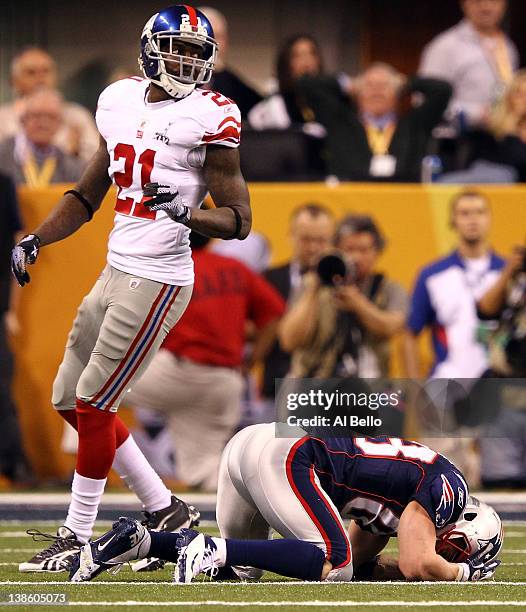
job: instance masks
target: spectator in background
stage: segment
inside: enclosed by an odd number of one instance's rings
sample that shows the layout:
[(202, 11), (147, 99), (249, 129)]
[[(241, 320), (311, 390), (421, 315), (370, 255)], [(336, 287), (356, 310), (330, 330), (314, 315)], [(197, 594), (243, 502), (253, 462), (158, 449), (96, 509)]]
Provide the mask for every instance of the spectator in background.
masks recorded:
[[(334, 233), (334, 218), (331, 210), (318, 203), (307, 203), (296, 208), (291, 215), (289, 232), (292, 251), (292, 256), (290, 261), (280, 266), (269, 269), (265, 275), (266, 279), (274, 286), (284, 300), (290, 304), (294, 302), (302, 290), (303, 280), (308, 272), (313, 270), (322, 254), (326, 252), (331, 246)], [(290, 355), (282, 350), (280, 343), (276, 341), (269, 352), (264, 364), (262, 391), (263, 398), (268, 402), (272, 402), (275, 395), (275, 380), (286, 376), (290, 368)]]
[(35, 188), (45, 187), (51, 183), (64, 182), (76, 182), (81, 175), (83, 164), (79, 159), (65, 153), (55, 143), (55, 137), (63, 125), (64, 105), (61, 95), (55, 90), (39, 89), (24, 99), (20, 114), (21, 128), (16, 135), (0, 143), (0, 169), (12, 176), (16, 184), (23, 184)]
[[(342, 94), (338, 81), (330, 77), (303, 77), (297, 84), (297, 90), (327, 132), (326, 147), (328, 172), (343, 180), (385, 180), (420, 181), (422, 159), (426, 153), (433, 129), (439, 122), (451, 96), (451, 87), (444, 81), (415, 77), (408, 81), (391, 66), (384, 63), (373, 63), (354, 82), (352, 88), (354, 100), (350, 103)], [(402, 113), (400, 107), (401, 94), (416, 94), (420, 94), (419, 104), (411, 106), (408, 112)]]
[(521, 70), (515, 74), (513, 79), (507, 87), (503, 95), (490, 114), (488, 125), (489, 132), (491, 139), (488, 143), (488, 150), (484, 156), (484, 151), (479, 152), (478, 157), (483, 157), (497, 163), (512, 167), (517, 171), (520, 182), (526, 182), (526, 70)]
[(260, 130), (265, 129), (286, 129), (292, 126), (312, 123), (314, 119), (314, 114), (304, 99), (296, 90), (295, 84), (303, 75), (321, 75), (323, 71), (323, 63), (319, 44), (312, 36), (305, 34), (300, 34), (292, 37), (286, 41), (278, 55), (276, 68), (278, 84), (278, 90), (253, 108), (247, 117), (252, 128)]
[[(41, 88), (54, 89), (57, 84), (56, 64), (50, 55), (42, 49), (35, 47), (23, 49), (13, 60), (11, 66), (11, 81), (15, 96), (14, 101), (0, 106), (0, 141), (15, 136), (20, 130), (20, 120), (25, 98)], [(85, 161), (89, 160), (98, 147), (99, 143), (99, 135), (93, 118), (89, 112), (80, 105), (70, 102), (64, 102), (63, 121), (54, 138), (54, 143), (67, 154), (78, 157)]]
[(505, 488), (524, 488), (526, 484), (526, 246), (517, 246), (496, 281), (478, 301), (478, 315), (486, 319), (499, 319), (499, 326), (489, 338), (489, 368), (483, 376), (499, 380), (482, 380), (478, 394), (474, 393), (473, 411), (492, 416), (480, 439), (482, 483), (486, 486)]
[(279, 337), (282, 347), (292, 354), (290, 374), (293, 378), (310, 377), (322, 378), (341, 377), (356, 377), (375, 378), (388, 376), (390, 359), (389, 340), (404, 327), (407, 305), (407, 296), (402, 287), (375, 270), (378, 259), (386, 243), (372, 218), (365, 215), (349, 215), (338, 224), (334, 244), (347, 261), (348, 274), (343, 283), (336, 285), (324, 285), (315, 272), (306, 273), (303, 290), (297, 300), (291, 305), (280, 324)]
[(16, 309), (16, 303), (19, 296), (18, 289), (12, 279), (10, 268), (10, 253), (16, 241), (21, 238), (22, 225), (18, 209), (15, 187), (11, 179), (4, 174), (0, 174), (0, 420), (2, 424), (2, 436), (0, 436), (0, 475), (14, 482), (26, 480), (29, 474), (28, 466), (23, 448), (16, 408), (13, 401), (11, 391), (13, 372), (13, 359), (8, 342), (8, 334), (15, 335), (19, 328)]
[[(192, 232), (191, 240), (196, 276), (192, 299), (185, 313), (165, 342), (147, 370), (128, 395), (126, 402), (135, 407), (143, 407), (161, 411), (168, 417), (175, 449), (177, 472), (186, 484), (206, 490), (215, 490), (217, 486), (217, 471), (222, 450), (235, 431), (240, 419), (243, 384), (241, 368), (248, 369), (256, 362), (264, 358), (275, 337), (277, 323), (284, 310), (284, 302), (276, 291), (263, 279), (236, 260), (211, 253), (206, 247), (210, 239)], [(258, 331), (250, 363), (243, 363), (243, 349), (245, 338), (245, 325), (248, 320), (254, 321)]]
[(487, 357), (485, 348), (479, 339), (481, 335), (478, 331), (480, 324), (476, 312), (476, 302), (495, 281), (504, 264), (502, 258), (492, 251), (489, 244), (491, 217), (489, 202), (485, 196), (476, 191), (465, 191), (455, 196), (450, 203), (450, 224), (458, 236), (458, 245), (452, 253), (424, 267), (419, 274), (413, 291), (405, 338), (405, 357), (407, 377), (417, 380), (421, 378), (421, 372), (417, 338), (426, 327), (430, 327), (435, 360), (429, 375), (434, 378), (457, 378), (476, 379), (487, 369)]
[(464, 19), (453, 27), (439, 35), (429, 43), (423, 51), (419, 72), (423, 76), (444, 79), (453, 85), (453, 95), (448, 114), (452, 117), (460, 113), (471, 125), (484, 123), (492, 105), (499, 97), (505, 85), (509, 83), (518, 65), (518, 54), (515, 46), (502, 30), (501, 25), (505, 15), (507, 4), (506, 0), (461, 0), (461, 6), (464, 13)]
[(504, 265), (503, 260), (491, 250), (488, 240), (491, 222), (490, 206), (487, 198), (477, 191), (464, 191), (454, 197), (450, 205), (450, 224), (458, 236), (458, 246), (452, 253), (426, 266), (419, 274), (414, 287), (404, 341), (404, 352), (407, 378), (418, 381), (422, 379), (417, 338), (426, 327), (430, 329), (435, 359), (429, 375), (433, 381), (428, 384), (433, 400), (417, 407), (420, 422), (426, 423), (426, 435), (438, 433), (438, 437), (421, 439), (424, 444), (435, 444), (434, 448), (451, 458), (462, 470), (471, 485), (477, 485), (480, 475), (478, 454), (474, 451), (474, 430), (463, 428), (464, 420), (462, 414), (456, 412), (455, 403), (463, 397), (473, 383), (487, 368), (487, 352), (484, 343), (489, 327), (478, 320), (475, 303), (495, 281)]
[(249, 112), (252, 108), (262, 100), (262, 96), (256, 91), (242, 80), (230, 69), (226, 65), (226, 59), (228, 51), (229, 41), (228, 24), (224, 15), (218, 10), (214, 8), (205, 6), (198, 9), (204, 13), (211, 23), (214, 33), (214, 37), (218, 44), (218, 54), (216, 60), (215, 69), (211, 81), (207, 83), (206, 88), (217, 91), (227, 97), (233, 99), (236, 103), (240, 110), (242, 119), (246, 119)]

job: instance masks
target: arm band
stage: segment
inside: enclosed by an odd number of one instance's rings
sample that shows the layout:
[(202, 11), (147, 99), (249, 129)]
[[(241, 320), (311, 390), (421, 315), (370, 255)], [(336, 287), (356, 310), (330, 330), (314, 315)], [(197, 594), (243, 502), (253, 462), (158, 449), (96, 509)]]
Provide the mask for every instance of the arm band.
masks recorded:
[(79, 200), (85, 208), (88, 215), (88, 222), (93, 218), (94, 212), (93, 207), (89, 201), (79, 192), (73, 189), (65, 192), (64, 195), (71, 194)]
[(236, 224), (236, 228), (233, 234), (225, 238), (225, 240), (231, 240), (236, 239), (238, 238), (241, 231), (242, 225), (242, 221), (241, 216), (237, 209), (233, 207), (229, 206), (228, 206), (233, 212), (235, 216)]

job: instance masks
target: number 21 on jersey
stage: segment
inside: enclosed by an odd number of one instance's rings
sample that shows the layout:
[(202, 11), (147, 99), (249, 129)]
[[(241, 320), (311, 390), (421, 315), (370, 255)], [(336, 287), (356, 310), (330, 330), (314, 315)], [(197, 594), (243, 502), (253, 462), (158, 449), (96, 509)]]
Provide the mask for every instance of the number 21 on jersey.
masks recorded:
[(129, 197), (124, 198), (121, 194), (123, 189), (131, 187), (133, 183), (133, 178), (134, 166), (136, 162), (140, 166), (141, 186), (141, 190), (151, 179), (151, 173), (153, 168), (156, 151), (149, 149), (144, 150), (138, 157), (134, 147), (128, 144), (118, 143), (115, 147), (113, 154), (114, 160), (124, 159), (124, 171), (114, 173), (113, 177), (118, 189), (117, 198), (115, 206), (115, 212), (145, 219), (155, 220), (156, 216), (156, 212), (148, 209), (143, 203), (145, 199), (143, 196), (139, 202)]

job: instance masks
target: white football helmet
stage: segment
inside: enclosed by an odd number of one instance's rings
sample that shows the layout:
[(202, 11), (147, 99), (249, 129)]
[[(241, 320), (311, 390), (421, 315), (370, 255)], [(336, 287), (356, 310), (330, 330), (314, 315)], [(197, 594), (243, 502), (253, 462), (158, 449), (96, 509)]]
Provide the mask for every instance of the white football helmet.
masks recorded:
[(503, 529), (501, 519), (493, 508), (474, 497), (470, 496), (463, 512), (457, 522), (441, 530), (437, 534), (436, 552), (450, 562), (462, 562), (471, 557), (475, 557), (482, 562), (487, 562), (497, 557), (502, 547), (503, 541)]

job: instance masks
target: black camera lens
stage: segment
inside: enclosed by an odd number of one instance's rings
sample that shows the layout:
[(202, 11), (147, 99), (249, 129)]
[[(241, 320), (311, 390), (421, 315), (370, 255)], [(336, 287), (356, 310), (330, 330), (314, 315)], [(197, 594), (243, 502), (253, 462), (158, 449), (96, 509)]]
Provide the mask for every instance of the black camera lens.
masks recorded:
[(317, 268), (317, 273), (323, 285), (328, 286), (335, 286), (335, 278), (338, 277), (345, 279), (347, 275), (347, 267), (341, 256), (335, 254), (331, 254), (323, 257), (319, 260)]

